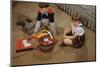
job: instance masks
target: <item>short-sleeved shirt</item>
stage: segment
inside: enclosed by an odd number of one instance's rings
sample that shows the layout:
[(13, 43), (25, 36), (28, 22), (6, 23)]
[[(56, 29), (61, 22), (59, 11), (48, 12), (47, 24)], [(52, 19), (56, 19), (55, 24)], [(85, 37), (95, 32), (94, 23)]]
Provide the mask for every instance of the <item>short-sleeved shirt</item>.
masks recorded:
[(73, 24), (72, 27), (72, 33), (74, 33), (78, 36), (80, 36), (84, 35), (85, 31), (83, 28), (83, 25), (80, 23), (76, 28)]

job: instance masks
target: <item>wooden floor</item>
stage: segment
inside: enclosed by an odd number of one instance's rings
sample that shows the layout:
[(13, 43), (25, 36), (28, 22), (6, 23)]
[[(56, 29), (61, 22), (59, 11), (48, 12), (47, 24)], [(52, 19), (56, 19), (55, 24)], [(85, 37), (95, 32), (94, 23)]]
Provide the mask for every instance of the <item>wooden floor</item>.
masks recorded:
[[(81, 48), (77, 49), (70, 47), (59, 47), (59, 43), (61, 42), (57, 42), (55, 47), (54, 48), (52, 52), (44, 53), (38, 50), (28, 51), (23, 52), (19, 53), (16, 53), (16, 40), (19, 38), (24, 38), (29, 36), (22, 31), (16, 26), (17, 16), (20, 15), (25, 15), (25, 17), (29, 17), (33, 19), (35, 23), (35, 18), (37, 14), (37, 7), (38, 9), (37, 3), (28, 3), (20, 2), (22, 3), (17, 3), (15, 7), (13, 7), (12, 14), (12, 41), (11, 48), (12, 48), (11, 50), (12, 54), (11, 52), (12, 58), (11, 56), (12, 60), (12, 64), (16, 65), (20, 65), (35, 64), (53, 63), (68, 62), (83, 61), (95, 61), (96, 59), (95, 51), (96, 41), (95, 36), (96, 38), (96, 33), (95, 33), (92, 31), (86, 28), (85, 27), (86, 33), (86, 40), (84, 46)], [(52, 8), (53, 6), (55, 10), (55, 24), (57, 28), (57, 31), (60, 32), (58, 36), (60, 37), (60, 34), (64, 31), (62, 30), (66, 27), (68, 27), (71, 25), (69, 25), (71, 21), (71, 20), (70, 16), (65, 13), (59, 9), (53, 4), (51, 4)]]

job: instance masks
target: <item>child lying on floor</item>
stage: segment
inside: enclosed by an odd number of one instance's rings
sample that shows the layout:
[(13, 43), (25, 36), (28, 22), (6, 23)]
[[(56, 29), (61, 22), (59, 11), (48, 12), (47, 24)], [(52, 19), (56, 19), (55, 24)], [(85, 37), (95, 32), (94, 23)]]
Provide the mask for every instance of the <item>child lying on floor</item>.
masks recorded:
[(79, 18), (72, 18), (71, 28), (66, 28), (64, 31), (64, 33), (63, 38), (64, 38), (63, 42), (63, 46), (70, 45), (72, 45), (74, 47), (78, 47), (82, 46), (82, 44), (84, 40), (85, 30), (84, 32), (83, 25), (81, 23)]
[(34, 25), (35, 25), (32, 20), (28, 19), (23, 20), (25, 21), (19, 21), (16, 23), (20, 28), (21, 29), (26, 33), (31, 35), (32, 33), (33, 35), (34, 29)]

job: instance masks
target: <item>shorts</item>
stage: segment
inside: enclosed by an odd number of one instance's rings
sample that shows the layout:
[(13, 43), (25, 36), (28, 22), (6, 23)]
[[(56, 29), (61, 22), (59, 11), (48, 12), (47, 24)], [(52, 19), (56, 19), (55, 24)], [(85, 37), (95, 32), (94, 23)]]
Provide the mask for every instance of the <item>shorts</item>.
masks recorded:
[[(78, 47), (80, 44), (80, 40), (78, 39), (79, 35), (78, 37), (72, 40), (73, 47)], [(69, 36), (72, 36), (73, 35), (72, 32), (70, 32), (65, 35)]]

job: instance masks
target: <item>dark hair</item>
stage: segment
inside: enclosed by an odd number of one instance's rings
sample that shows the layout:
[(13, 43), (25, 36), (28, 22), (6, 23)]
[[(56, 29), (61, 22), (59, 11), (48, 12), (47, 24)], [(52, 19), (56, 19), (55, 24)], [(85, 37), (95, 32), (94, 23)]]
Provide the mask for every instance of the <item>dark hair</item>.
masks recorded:
[(76, 21), (80, 21), (81, 17), (80, 19), (80, 13), (78, 12), (76, 12), (76, 14), (72, 16), (72, 20)]
[(33, 21), (30, 19), (26, 19), (27, 22), (31, 23)]
[(80, 17), (72, 17), (72, 20), (76, 21), (80, 21)]
[(81, 19), (72, 19), (75, 21), (79, 21)]
[(47, 3), (39, 3), (39, 7), (41, 8), (45, 8), (49, 7), (49, 4)]

